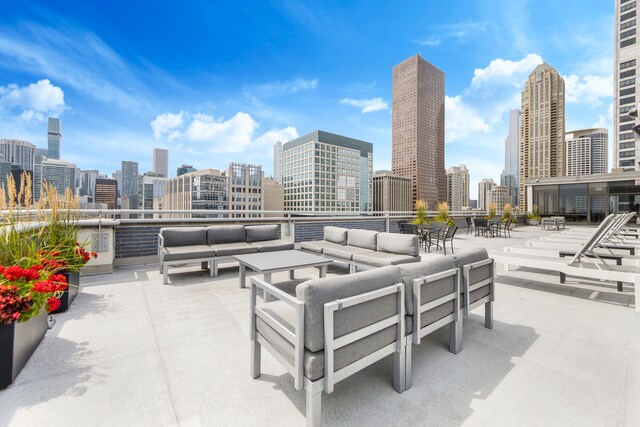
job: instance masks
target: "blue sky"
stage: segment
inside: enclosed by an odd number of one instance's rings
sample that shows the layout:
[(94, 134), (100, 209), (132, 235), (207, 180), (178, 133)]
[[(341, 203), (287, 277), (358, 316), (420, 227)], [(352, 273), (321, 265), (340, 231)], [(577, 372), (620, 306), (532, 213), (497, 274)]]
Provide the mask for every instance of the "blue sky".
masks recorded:
[(232, 161), (262, 164), (267, 175), (272, 174), (272, 146), (279, 138), (284, 141), (320, 129), (374, 143), (374, 169), (391, 169), (391, 70), (394, 65), (418, 53), (446, 73), (446, 167), (465, 163), (471, 172), (471, 197), (476, 198), (478, 180), (489, 177), (497, 181), (504, 166), (504, 142), (508, 128), (508, 111), (519, 106), (523, 82), (537, 64), (546, 61), (565, 77), (567, 91), (566, 130), (595, 126), (611, 128), (613, 81), (613, 1), (546, 0), (390, 1), (134, 1), (88, 2), (4, 0), (0, 3), (0, 138), (25, 139), (46, 148), (46, 116), (60, 116), (63, 129), (62, 157), (83, 169), (96, 169), (109, 174), (119, 168), (122, 160), (139, 161), (141, 172), (150, 170), (153, 147), (169, 148), (170, 171), (184, 163), (200, 168), (224, 169)]

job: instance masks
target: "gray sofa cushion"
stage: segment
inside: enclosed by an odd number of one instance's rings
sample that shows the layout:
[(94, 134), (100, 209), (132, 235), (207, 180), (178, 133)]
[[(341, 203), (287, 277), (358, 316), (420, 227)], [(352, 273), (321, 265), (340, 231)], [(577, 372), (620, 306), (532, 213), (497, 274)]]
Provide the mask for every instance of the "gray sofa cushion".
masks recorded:
[(258, 253), (258, 247), (250, 243), (240, 242), (236, 243), (224, 243), (212, 245), (208, 246), (215, 251), (217, 257), (226, 256), (230, 256), (251, 253)]
[(163, 257), (164, 262), (189, 260), (199, 258), (213, 258), (216, 252), (206, 245), (193, 245), (191, 246), (179, 246), (165, 247)]
[[(400, 271), (398, 267), (390, 266), (343, 276), (314, 279), (300, 284), (296, 289), (296, 297), (305, 303), (305, 347), (312, 352), (321, 351), (324, 346), (324, 304), (341, 298), (345, 298), (393, 285), (400, 282)], [(395, 312), (394, 301), (395, 295), (388, 295), (387, 297), (381, 298), (353, 307), (341, 311), (337, 314), (335, 324), (335, 336), (341, 336), (387, 317)]]
[(368, 251), (364, 253), (354, 253), (352, 259), (353, 261), (369, 265), (380, 267), (390, 265), (396, 265), (416, 262), (420, 262), (420, 257), (382, 252), (374, 252)]
[(258, 241), (252, 242), (251, 244), (257, 247), (260, 253), (261, 252), (281, 251), (286, 250), (294, 250), (294, 243), (286, 240), (276, 239), (278, 240)]
[[(488, 259), (489, 257), (486, 248), (476, 248), (454, 254), (455, 262), (456, 267), (462, 270), (464, 265)], [(491, 277), (491, 270), (489, 265), (470, 270), (470, 283), (473, 284), (485, 279)]]
[(347, 244), (347, 235), (348, 229), (332, 226), (325, 226), (324, 229), (324, 239), (325, 241), (338, 244), (343, 245)]
[[(432, 256), (424, 255), (425, 259), (418, 263), (405, 264), (400, 268), (402, 281), (405, 285), (405, 310), (408, 315), (414, 315), (413, 304), (413, 280), (425, 276), (455, 268), (455, 262), (453, 256), (448, 256), (434, 255)], [(433, 300), (453, 291), (455, 284), (455, 277), (449, 277), (429, 284), (428, 286), (423, 286), (421, 292), (422, 300), (420, 305)]]
[(419, 243), (417, 235), (390, 233), (379, 233), (377, 236), (377, 251), (414, 256), (419, 256)]
[(246, 236), (246, 242), (255, 242), (262, 241), (275, 240), (279, 239), (279, 225), (259, 225), (257, 226), (245, 226)]
[(245, 227), (242, 225), (220, 225), (216, 226), (207, 226), (207, 244), (211, 245), (227, 243), (245, 242)]
[[(340, 349), (336, 352), (334, 362), (334, 369), (339, 370), (369, 354), (395, 341), (396, 332), (395, 325)], [(295, 349), (293, 345), (258, 317), (255, 324), (258, 332), (270, 342), (273, 347), (293, 365), (294, 361)], [(263, 304), (260, 307), (284, 325), (291, 332), (295, 332), (295, 310), (287, 304), (279, 301)], [(305, 349), (304, 358), (304, 368), (305, 376), (313, 382), (324, 377), (324, 350), (313, 352)]]
[(317, 253), (322, 254), (325, 248), (330, 248), (328, 247), (337, 248), (343, 248), (344, 245), (339, 244), (326, 241), (322, 240), (323, 241), (317, 241), (301, 242), (300, 247), (305, 250)]
[(376, 237), (379, 232), (368, 230), (352, 229), (348, 229), (347, 245), (352, 246), (358, 247), (371, 250), (376, 250)]
[(164, 247), (200, 245), (207, 245), (206, 239), (207, 235), (205, 227), (166, 227), (159, 230), (164, 239)]
[(332, 246), (323, 248), (323, 255), (342, 259), (350, 261), (355, 253), (366, 253), (373, 254), (376, 252), (374, 251), (358, 247), (351, 246), (347, 245), (344, 246), (340, 245)]

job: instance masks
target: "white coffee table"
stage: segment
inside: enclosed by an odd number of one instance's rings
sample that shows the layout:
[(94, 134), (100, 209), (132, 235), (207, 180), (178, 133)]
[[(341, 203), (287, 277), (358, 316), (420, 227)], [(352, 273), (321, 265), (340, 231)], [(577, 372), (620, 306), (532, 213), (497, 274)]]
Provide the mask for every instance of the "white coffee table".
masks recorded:
[(240, 264), (239, 278), (240, 288), (245, 288), (245, 283), (246, 267), (264, 275), (264, 279), (267, 283), (271, 283), (272, 272), (289, 271), (290, 280), (294, 278), (294, 270), (309, 267), (316, 267), (320, 269), (319, 277), (326, 277), (327, 267), (333, 260), (317, 255), (297, 250), (288, 250), (286, 251), (278, 251), (239, 255), (233, 256)]

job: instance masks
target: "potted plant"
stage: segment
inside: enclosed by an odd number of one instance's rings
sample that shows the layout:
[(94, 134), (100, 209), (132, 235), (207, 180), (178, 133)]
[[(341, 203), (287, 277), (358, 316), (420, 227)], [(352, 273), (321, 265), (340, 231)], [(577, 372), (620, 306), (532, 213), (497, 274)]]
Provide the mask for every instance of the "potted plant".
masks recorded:
[(421, 199), (416, 201), (416, 216), (412, 222), (412, 224), (422, 225), (423, 224), (429, 224), (430, 222), (428, 218), (427, 212), (428, 206), (427, 202)]
[(488, 212), (487, 219), (492, 220), (490, 219), (495, 219), (497, 216), (497, 207), (496, 203), (492, 202), (488, 204), (487, 209)]
[(455, 221), (450, 217), (449, 212), (449, 206), (448, 202), (444, 201), (439, 203), (438, 204), (437, 209), (437, 213), (433, 220), (436, 222), (441, 222), (445, 223), (449, 226), (455, 225)]
[(532, 211), (531, 213), (527, 215), (528, 223), (530, 225), (536, 226), (540, 224), (541, 218), (538, 211), (538, 205), (534, 204), (532, 207)]
[[(48, 260), (39, 253), (40, 239), (40, 227), (30, 227), (21, 210), (14, 207), (21, 205), (26, 192), (21, 191), (16, 194), (14, 181), (9, 178), (10, 189), (7, 195), (4, 187), (0, 188), (0, 209), (3, 213), (2, 224), (0, 228), (0, 388), (4, 388), (12, 383), (46, 333), (47, 327), (46, 313), (55, 311), (60, 305), (59, 297), (67, 287), (66, 278), (46, 266)], [(5, 207), (12, 208), (5, 211)], [(8, 206), (4, 205), (9, 200)]]
[(502, 222), (503, 224), (507, 223), (510, 218), (512, 218), (512, 221), (509, 228), (511, 230), (515, 227), (516, 221), (515, 223), (515, 218), (513, 215), (513, 208), (511, 204), (512, 203), (506, 203), (503, 208)]

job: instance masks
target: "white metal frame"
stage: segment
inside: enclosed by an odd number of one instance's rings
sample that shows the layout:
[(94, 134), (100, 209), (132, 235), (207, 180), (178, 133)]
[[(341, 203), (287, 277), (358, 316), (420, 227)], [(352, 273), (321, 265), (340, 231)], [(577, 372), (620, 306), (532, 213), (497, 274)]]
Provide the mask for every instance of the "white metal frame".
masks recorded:
[[(492, 258), (487, 259), (464, 265), (462, 269), (462, 290), (464, 297), (463, 315), (469, 316), (470, 311), (484, 304), (485, 306), (485, 327), (489, 329), (493, 329), (493, 303), (495, 300), (495, 264)], [(471, 270), (488, 265), (490, 270), (490, 277), (475, 283), (471, 283), (470, 278)], [(488, 285), (490, 294), (470, 304), (470, 293)]]
[[(170, 267), (179, 266), (192, 263), (202, 263), (206, 262), (209, 263), (209, 276), (214, 278), (214, 266), (215, 258), (209, 257), (204, 257), (192, 258), (183, 260), (169, 261), (164, 261), (164, 239), (162, 235), (158, 233), (158, 251), (160, 267), (159, 265), (159, 271), (163, 276), (163, 285), (168, 285), (168, 268)], [(217, 273), (217, 264), (215, 268)]]

